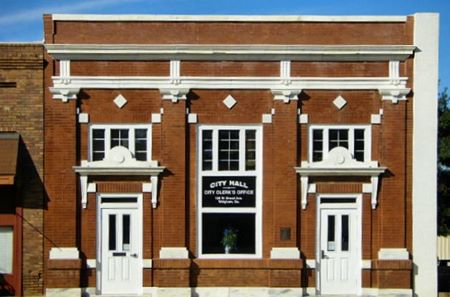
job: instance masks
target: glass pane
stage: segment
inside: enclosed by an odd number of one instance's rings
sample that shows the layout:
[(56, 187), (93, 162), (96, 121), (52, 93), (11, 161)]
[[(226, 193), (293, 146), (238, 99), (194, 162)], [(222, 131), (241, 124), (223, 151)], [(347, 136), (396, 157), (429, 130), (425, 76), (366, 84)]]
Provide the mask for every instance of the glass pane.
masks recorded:
[(330, 251), (335, 251), (335, 216), (333, 215), (328, 215), (328, 220), (327, 239), (327, 250)]
[(219, 170), (239, 170), (239, 130), (219, 130)]
[(113, 148), (116, 146), (120, 145), (125, 147), (128, 148), (129, 146), (129, 133), (128, 129), (111, 129), (111, 146), (109, 147)]
[(147, 129), (135, 129), (135, 138), (138, 139), (146, 139), (147, 137)]
[(116, 250), (116, 215), (112, 214), (110, 214), (109, 217), (109, 241), (108, 239), (109, 244), (108, 246), (110, 251), (112, 251)]
[(122, 240), (123, 244), (122, 249), (124, 251), (129, 251), (130, 249), (130, 234), (131, 230), (130, 221), (130, 215), (128, 214), (124, 214), (123, 216), (122, 235)]
[(245, 132), (246, 136), (246, 140), (245, 145), (246, 143), (246, 150), (245, 155), (246, 163), (245, 161), (246, 170), (255, 170), (256, 158), (256, 131), (254, 130), (246, 130)]
[(347, 215), (343, 215), (342, 218), (342, 237), (341, 241), (342, 245), (341, 250), (344, 251), (349, 251), (349, 216)]
[(104, 151), (104, 140), (102, 140), (94, 139), (93, 142), (93, 149), (94, 153), (96, 151)]
[(103, 129), (93, 129), (93, 138), (100, 138), (104, 139), (105, 135), (105, 130)]
[[(0, 229), (0, 274), (4, 273), (7, 274), (12, 274), (13, 254), (13, 227), (9, 226), (2, 226)], [(1, 289), (0, 292), (1, 294)]]
[(106, 155), (102, 152), (96, 153), (98, 152), (94, 152), (93, 155), (93, 161), (96, 161), (103, 160), (105, 156)]
[(317, 129), (313, 130), (313, 146), (312, 151), (313, 149), (313, 162), (322, 161), (323, 151), (323, 130), (321, 129)]
[(354, 134), (354, 158), (358, 161), (364, 161), (364, 150), (365, 142), (364, 133), (364, 129), (355, 129)]
[(202, 169), (205, 170), (212, 170), (212, 130), (203, 130), (202, 133), (202, 150), (203, 148), (202, 155)]
[(145, 139), (136, 139), (135, 142), (135, 150), (138, 151), (146, 151), (147, 145), (147, 140)]
[(202, 215), (203, 221), (203, 229), (202, 248), (204, 254), (225, 254), (227, 249), (229, 254), (254, 254), (256, 250), (255, 243), (255, 214), (248, 213), (238, 214), (212, 213), (206, 213)]
[(135, 156), (136, 160), (141, 161), (146, 161), (147, 159), (147, 153), (145, 152), (138, 152), (134, 154), (136, 155)]
[(346, 129), (330, 129), (329, 132), (329, 150), (331, 150), (336, 147), (341, 147), (348, 148), (348, 130)]

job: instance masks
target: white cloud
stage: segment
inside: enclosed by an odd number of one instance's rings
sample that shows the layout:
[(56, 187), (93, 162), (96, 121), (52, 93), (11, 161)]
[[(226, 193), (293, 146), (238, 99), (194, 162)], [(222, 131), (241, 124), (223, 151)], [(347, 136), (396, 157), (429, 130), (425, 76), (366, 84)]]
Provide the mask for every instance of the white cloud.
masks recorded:
[(91, 0), (70, 4), (65, 4), (58, 6), (45, 6), (14, 12), (8, 15), (0, 16), (0, 25), (10, 25), (15, 23), (19, 23), (36, 21), (41, 19), (44, 13), (75, 13), (84, 12), (88, 10), (92, 10), (107, 7), (123, 4), (129, 4), (132, 2), (142, 2), (145, 0)]

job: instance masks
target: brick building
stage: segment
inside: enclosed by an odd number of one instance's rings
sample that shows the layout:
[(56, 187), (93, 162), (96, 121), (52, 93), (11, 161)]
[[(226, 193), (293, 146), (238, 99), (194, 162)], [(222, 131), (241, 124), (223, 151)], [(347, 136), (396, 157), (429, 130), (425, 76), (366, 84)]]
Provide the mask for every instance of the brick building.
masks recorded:
[(0, 44), (0, 295), (38, 295), (43, 293), (43, 216), (44, 202), (43, 179), (43, 88), (43, 44)]
[(45, 187), (48, 198), (45, 216), (45, 286), (47, 295), (114, 294), (153, 294), (160, 296), (211, 296), (333, 294), (428, 296), (436, 295), (436, 217), (436, 120), (438, 17), (434, 13), (403, 16), (344, 17), (68, 15), (45, 15)]

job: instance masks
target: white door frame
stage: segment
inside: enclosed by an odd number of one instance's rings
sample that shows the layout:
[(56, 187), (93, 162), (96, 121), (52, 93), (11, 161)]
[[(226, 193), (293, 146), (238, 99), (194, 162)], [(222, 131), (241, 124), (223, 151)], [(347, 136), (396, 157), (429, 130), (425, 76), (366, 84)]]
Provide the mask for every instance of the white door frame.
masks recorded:
[[(357, 284), (356, 293), (361, 296), (362, 292), (362, 194), (321, 194), (317, 195), (316, 205), (317, 203), (316, 212), (316, 281), (316, 294), (321, 294), (321, 256), (321, 209), (355, 209), (357, 218), (356, 229), (356, 241), (359, 243), (356, 248), (357, 265), (355, 268), (357, 271)], [(321, 198), (355, 198), (355, 203), (332, 203), (320, 204)]]
[[(143, 197), (142, 193), (98, 193), (97, 195), (96, 234), (96, 294), (102, 294), (102, 217), (102, 210), (105, 209), (137, 209), (137, 217), (138, 225), (135, 233), (139, 235), (141, 239), (137, 251), (139, 264), (137, 269), (140, 273), (138, 275), (138, 283), (140, 284), (138, 292), (133, 292), (129, 294), (142, 294), (143, 288), (143, 242), (144, 244), (143, 235)], [(112, 198), (114, 197), (124, 197), (137, 198), (137, 202), (116, 203), (118, 202), (110, 203), (101, 203), (102, 198)]]

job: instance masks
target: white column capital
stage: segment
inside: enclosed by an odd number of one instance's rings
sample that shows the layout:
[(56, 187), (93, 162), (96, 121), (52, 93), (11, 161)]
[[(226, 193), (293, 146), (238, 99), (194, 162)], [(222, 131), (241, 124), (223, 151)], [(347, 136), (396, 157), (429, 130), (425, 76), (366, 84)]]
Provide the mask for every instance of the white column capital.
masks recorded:
[(271, 91), (274, 97), (274, 100), (280, 100), (284, 102), (284, 103), (288, 103), (292, 100), (293, 101), (298, 101), (298, 95), (303, 91), (300, 89), (295, 89), (282, 88), (278, 89), (271, 89)]
[(49, 89), (50, 91), (53, 95), (53, 99), (58, 99), (62, 101), (63, 102), (68, 102), (68, 100), (73, 100), (77, 99), (77, 95), (79, 94), (80, 90), (80, 88), (66, 87), (50, 87)]
[(178, 102), (180, 100), (185, 100), (187, 99), (187, 95), (189, 91), (189, 88), (161, 88), (160, 91), (163, 100), (170, 100), (174, 103)]

